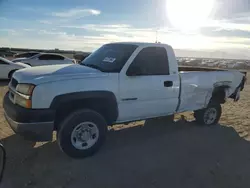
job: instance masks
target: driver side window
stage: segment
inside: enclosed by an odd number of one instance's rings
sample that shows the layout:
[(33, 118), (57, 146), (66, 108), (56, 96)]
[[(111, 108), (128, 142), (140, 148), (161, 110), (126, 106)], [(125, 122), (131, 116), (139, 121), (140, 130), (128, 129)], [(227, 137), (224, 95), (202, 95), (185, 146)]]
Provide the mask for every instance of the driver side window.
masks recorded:
[(136, 57), (130, 66), (127, 72), (128, 77), (130, 72), (134, 76), (140, 76), (159, 75), (168, 75), (169, 73), (168, 59), (166, 49), (162, 47), (147, 47), (143, 49), (142, 49)]

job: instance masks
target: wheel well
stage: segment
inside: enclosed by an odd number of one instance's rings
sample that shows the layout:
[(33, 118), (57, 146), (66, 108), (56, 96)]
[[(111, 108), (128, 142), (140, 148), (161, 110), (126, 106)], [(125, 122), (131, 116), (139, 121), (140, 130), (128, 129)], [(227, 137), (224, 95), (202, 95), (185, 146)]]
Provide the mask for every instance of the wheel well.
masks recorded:
[(116, 120), (117, 117), (113, 110), (111, 109), (112, 107), (108, 100), (107, 100), (104, 98), (94, 98), (88, 99), (90, 98), (86, 99), (78, 99), (70, 101), (65, 102), (58, 105), (56, 109), (55, 128), (56, 130), (58, 127), (58, 126), (63, 119), (72, 112), (81, 109), (90, 109), (95, 111), (99, 113), (103, 116), (109, 126), (111, 124)]
[(18, 70), (16, 69), (12, 70), (11, 70), (8, 75), (8, 78), (11, 79), (11, 75), (16, 71)]
[(225, 101), (226, 96), (225, 89), (226, 89), (230, 86), (222, 86), (214, 88), (214, 90), (212, 94), (212, 96), (210, 100), (210, 102), (214, 102), (216, 103), (223, 104), (227, 101)]

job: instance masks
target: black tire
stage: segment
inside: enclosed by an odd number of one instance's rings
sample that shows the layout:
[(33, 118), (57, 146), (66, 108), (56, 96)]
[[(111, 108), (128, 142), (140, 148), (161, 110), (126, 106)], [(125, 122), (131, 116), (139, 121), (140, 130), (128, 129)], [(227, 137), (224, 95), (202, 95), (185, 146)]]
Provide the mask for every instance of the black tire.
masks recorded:
[(13, 70), (9, 72), (8, 77), (10, 79), (11, 79), (15, 71), (16, 71), (18, 70)]
[[(207, 108), (195, 111), (194, 112), (194, 116), (196, 120), (197, 123), (202, 125), (206, 125), (211, 126), (209, 125), (214, 125), (218, 124), (219, 121), (221, 116), (222, 110), (221, 105), (219, 104), (209, 104)], [(209, 117), (208, 113), (212, 113), (214, 114), (213, 112), (215, 112), (215, 114), (213, 117), (214, 118)]]
[[(85, 109), (83, 110), (79, 110), (72, 113), (61, 122), (59, 126), (59, 130), (57, 132), (57, 139), (60, 149), (69, 156), (73, 158), (82, 158), (90, 156), (97, 152), (102, 145), (104, 143), (107, 131), (107, 124), (103, 116), (96, 112), (92, 110)], [(84, 122), (90, 122), (95, 124), (99, 132), (99, 136), (94, 144), (94, 145), (87, 149), (77, 149), (73, 144), (71, 140), (71, 135), (73, 131), (76, 126)]]

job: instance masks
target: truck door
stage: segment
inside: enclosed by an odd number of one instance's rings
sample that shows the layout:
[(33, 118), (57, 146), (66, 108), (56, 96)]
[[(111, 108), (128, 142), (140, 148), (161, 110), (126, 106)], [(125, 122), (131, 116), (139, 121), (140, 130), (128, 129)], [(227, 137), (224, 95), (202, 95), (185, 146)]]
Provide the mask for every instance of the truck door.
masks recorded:
[(166, 49), (163, 47), (146, 47), (141, 49), (128, 68), (120, 73), (120, 86), (119, 113), (118, 122), (127, 121), (131, 120), (148, 118), (153, 117), (163, 116), (174, 113), (176, 109), (178, 103), (179, 85), (179, 81), (178, 72), (175, 74), (170, 74), (169, 68), (168, 55)]

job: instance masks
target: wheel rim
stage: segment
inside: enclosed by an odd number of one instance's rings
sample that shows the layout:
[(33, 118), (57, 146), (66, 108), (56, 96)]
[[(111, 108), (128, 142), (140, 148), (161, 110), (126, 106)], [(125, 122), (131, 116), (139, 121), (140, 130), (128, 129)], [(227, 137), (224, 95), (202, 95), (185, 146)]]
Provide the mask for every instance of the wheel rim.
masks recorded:
[(204, 114), (204, 120), (205, 124), (209, 124), (207, 125), (214, 123), (215, 119), (216, 121), (217, 115), (217, 110), (214, 108), (208, 108)]
[(83, 150), (87, 149), (93, 146), (97, 141), (99, 137), (99, 132), (98, 128), (96, 124), (92, 122), (82, 122), (75, 127), (71, 134), (71, 142), (72, 144), (76, 149)]

